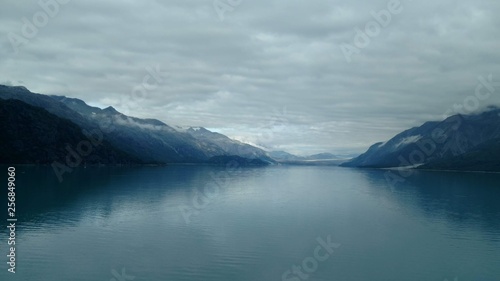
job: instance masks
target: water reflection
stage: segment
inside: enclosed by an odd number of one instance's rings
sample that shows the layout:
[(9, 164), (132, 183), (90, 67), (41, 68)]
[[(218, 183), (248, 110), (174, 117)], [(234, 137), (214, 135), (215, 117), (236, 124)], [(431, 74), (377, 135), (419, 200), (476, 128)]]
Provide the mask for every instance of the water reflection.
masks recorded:
[[(343, 246), (308, 280), (440, 280), (452, 276), (459, 276), (461, 280), (478, 280), (500, 275), (500, 268), (493, 266), (500, 257), (500, 206), (494, 202), (500, 195), (500, 175), (417, 172), (404, 183), (393, 188), (387, 185), (383, 170), (363, 170), (333, 167), (277, 167), (240, 169), (237, 173), (228, 173), (224, 167), (198, 166), (170, 166), (166, 167), (105, 168), (76, 169), (60, 184), (49, 167), (18, 167), (17, 205), (18, 209), (20, 252), (24, 269), (14, 280), (109, 280), (111, 268), (119, 271), (123, 266), (139, 280), (280, 280), (282, 273), (312, 253), (317, 237), (331, 236)], [(193, 206), (193, 191), (215, 182), (215, 175), (224, 175), (219, 182), (224, 188), (194, 216), (190, 225), (185, 222), (178, 207)], [(0, 236), (5, 237), (4, 220)]]
[(367, 192), (383, 201), (389, 200), (401, 210), (411, 207), (424, 214), (427, 218), (447, 220), (459, 227), (479, 226), (488, 231), (498, 232), (500, 228), (500, 205), (497, 200), (500, 196), (500, 174), (490, 173), (462, 173), (448, 172), (416, 171), (410, 176), (405, 178), (405, 182), (393, 186), (389, 185), (385, 178), (385, 171), (374, 169), (350, 169), (352, 173), (362, 176), (368, 184), (362, 186), (370, 187)]

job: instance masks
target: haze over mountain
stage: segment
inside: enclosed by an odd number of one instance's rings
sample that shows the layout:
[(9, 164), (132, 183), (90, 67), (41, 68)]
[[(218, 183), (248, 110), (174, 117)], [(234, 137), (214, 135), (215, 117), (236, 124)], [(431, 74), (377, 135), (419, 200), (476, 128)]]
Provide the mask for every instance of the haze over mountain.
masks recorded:
[[(0, 98), (0, 152), (0, 163), (5, 164), (51, 164), (55, 161), (65, 163), (67, 158), (74, 157), (69, 161), (77, 165), (96, 164), (144, 164), (144, 162), (133, 156), (110, 145), (106, 140), (94, 139), (91, 133), (84, 134), (79, 126), (68, 120), (50, 113), (44, 109), (27, 104), (19, 100), (10, 99), (6, 100)], [(74, 159), (79, 150), (90, 154), (80, 159)], [(78, 146), (83, 141), (87, 142), (85, 146)]]
[[(0, 99), (13, 100), (18, 100), (41, 110), (45, 110), (71, 125), (73, 131), (75, 126), (87, 130), (97, 130), (102, 133), (107, 143), (112, 146), (112, 150), (123, 151), (138, 163), (206, 163), (219, 164), (224, 161), (251, 159), (242, 163), (252, 165), (259, 165), (272, 163), (276, 161), (272, 156), (262, 149), (229, 138), (222, 134), (210, 131), (202, 127), (194, 127), (182, 128), (177, 126), (172, 127), (156, 119), (144, 119), (128, 116), (119, 112), (114, 108), (110, 106), (103, 109), (89, 105), (79, 99), (62, 96), (48, 96), (30, 92), (27, 88), (0, 85)], [(319, 159), (339, 159), (332, 154), (324, 153), (307, 157), (294, 156), (296, 160), (305, 161)], [(47, 157), (38, 158), (35, 154), (28, 157), (20, 157), (28, 163), (47, 163)], [(33, 134), (31, 142), (35, 143), (39, 136)], [(6, 140), (15, 137), (11, 136), (5, 136)], [(56, 142), (61, 147), (65, 146), (60, 142)], [(104, 160), (103, 165), (110, 162)], [(6, 107), (12, 103), (6, 103)]]
[(199, 141), (207, 144), (216, 146), (222, 149), (226, 155), (238, 155), (238, 156), (252, 159), (255, 158), (271, 160), (268, 154), (263, 150), (259, 148), (232, 139), (222, 134), (210, 131), (205, 128), (201, 127), (190, 127), (184, 131)]
[[(500, 136), (500, 109), (491, 107), (485, 112), (466, 115), (458, 114), (441, 121), (431, 121), (405, 131), (387, 141), (374, 144), (363, 154), (350, 160), (346, 157), (329, 153), (323, 153), (306, 156), (297, 156), (284, 151), (266, 151), (201, 127), (188, 127), (170, 126), (156, 119), (141, 119), (125, 115), (110, 106), (103, 109), (87, 105), (83, 100), (61, 96), (49, 96), (33, 93), (25, 88), (0, 85), (0, 99), (8, 100), (2, 104), (6, 114), (17, 111), (28, 112), (27, 116), (44, 116), (38, 121), (46, 124), (51, 120), (62, 119), (56, 124), (67, 124), (67, 128), (49, 126), (45, 129), (50, 132), (61, 129), (55, 135), (74, 136), (65, 141), (73, 144), (83, 134), (64, 133), (64, 130), (74, 130), (80, 128), (88, 131), (97, 130), (102, 133), (106, 144), (98, 150), (97, 157), (104, 159), (101, 163), (206, 163), (219, 164), (225, 161), (248, 159), (257, 159), (253, 161), (243, 161), (242, 164), (260, 165), (274, 163), (301, 165), (336, 165), (341, 163), (347, 167), (369, 167), (373, 168), (410, 167), (425, 169), (474, 170), (489, 171), (499, 171), (498, 159)], [(17, 154), (7, 155), (5, 159), (24, 159), (28, 163), (46, 163), (57, 155), (62, 156), (63, 139), (53, 139), (51, 143), (44, 142), (36, 143), (36, 138), (47, 139), (34, 133), (29, 142), (34, 147), (48, 146), (45, 156), (30, 150), (23, 144)], [(8, 128), (1, 143), (7, 151), (14, 152), (19, 145), (14, 143), (17, 133)], [(25, 118), (18, 121), (20, 127), (30, 128), (37, 123)], [(11, 103), (12, 99), (22, 101), (23, 103)], [(109, 153), (104, 153), (102, 149), (109, 149)], [(14, 118), (7, 115), (2, 118)], [(31, 105), (24, 108), (24, 103)], [(107, 155), (116, 155), (111, 158)], [(49, 115), (41, 113), (46, 111)], [(27, 136), (17, 135), (22, 138)]]
[(345, 160), (350, 159), (358, 155), (338, 155), (330, 153), (323, 153), (315, 154), (307, 156), (299, 156), (283, 151), (272, 151), (267, 154), (274, 159), (280, 161), (308, 161), (313, 162), (311, 161), (328, 160)]
[[(60, 96), (49, 96), (32, 93), (24, 87), (15, 87), (0, 85), (0, 99), (19, 100), (37, 108), (43, 109), (58, 117), (69, 121), (68, 124), (88, 130), (99, 130), (107, 141), (120, 151), (125, 151), (130, 155), (147, 163), (205, 163), (215, 156), (238, 156), (245, 159), (259, 159), (266, 163), (271, 163), (275, 161), (267, 156), (266, 152), (258, 148), (230, 139), (223, 135), (211, 132), (203, 128), (183, 130), (175, 129), (156, 119), (143, 119), (127, 116), (110, 107), (102, 109), (88, 105), (82, 100)], [(35, 137), (31, 142), (37, 142)], [(216, 163), (216, 160), (209, 163)]]
[[(476, 106), (470, 98), (480, 83), (478, 77), (493, 83), (500, 81), (500, 52), (495, 51), (500, 44), (500, 2), (491, 0), (393, 1), (384, 0), (250, 1), (121, 1), (117, 0), (59, 1), (58, 12), (47, 17), (49, 22), (43, 26), (36, 26), (36, 32), (29, 33), (26, 21), (43, 20), (44, 9), (38, 3), (54, 3), (54, 1), (4, 1), (6, 6), (0, 10), (0, 73), (0, 84), (22, 85), (36, 92), (61, 95), (82, 100), (91, 105), (102, 108), (111, 106), (121, 113), (143, 119), (151, 118), (182, 127), (200, 126), (238, 140), (271, 150), (282, 150), (301, 156), (327, 152), (338, 154), (364, 152), (373, 143), (387, 139), (404, 130), (431, 120), (440, 120), (457, 113), (468, 113), (467, 107)], [(389, 3), (396, 3), (397, 11), (377, 30), (378, 18), (387, 11)], [(494, 94), (478, 103), (478, 109), (490, 104), (500, 104), (500, 95)], [(222, 16), (213, 5), (220, 2), (234, 4)], [(352, 55), (345, 54), (346, 46), (352, 46)], [(375, 31), (365, 31), (375, 23)]]

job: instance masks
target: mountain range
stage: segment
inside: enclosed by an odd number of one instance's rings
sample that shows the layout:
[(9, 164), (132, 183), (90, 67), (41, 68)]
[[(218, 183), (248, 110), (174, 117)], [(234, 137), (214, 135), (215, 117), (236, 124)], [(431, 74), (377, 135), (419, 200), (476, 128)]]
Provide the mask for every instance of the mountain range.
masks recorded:
[[(66, 146), (75, 147), (87, 138), (81, 131), (98, 132), (103, 140), (101, 145), (82, 161), (87, 164), (149, 164), (194, 163), (223, 164), (233, 160), (243, 165), (266, 165), (286, 162), (272, 152), (232, 139), (222, 134), (214, 132), (202, 127), (192, 127), (184, 128), (168, 125), (159, 120), (135, 118), (121, 113), (111, 106), (103, 109), (91, 106), (79, 99), (56, 95), (46, 95), (33, 93), (24, 87), (0, 85), (0, 98), (2, 109), (1, 113), (3, 133), (0, 144), (3, 149), (1, 154), (0, 163), (36, 163), (45, 164), (65, 157), (69, 153)], [(339, 159), (331, 154), (321, 154), (305, 157), (288, 154), (295, 161)], [(16, 116), (17, 112), (24, 112), (23, 118)], [(40, 150), (47, 152), (41, 155)]]
[[(79, 99), (53, 95), (52, 96), (33, 93), (24, 87), (0, 85), (0, 128), (2, 132), (0, 139), (0, 163), (22, 163), (47, 164), (57, 160), (64, 161), (72, 157), (85, 144), (93, 152), (79, 160), (85, 164), (149, 164), (194, 163), (224, 164), (234, 160), (242, 165), (288, 164), (293, 165), (340, 165), (346, 167), (377, 168), (407, 168), (470, 171), (500, 171), (500, 108), (492, 107), (481, 113), (453, 115), (442, 121), (431, 121), (399, 133), (390, 140), (373, 144), (366, 152), (352, 159), (329, 153), (323, 153), (307, 156), (297, 156), (284, 151), (268, 151), (230, 138), (202, 127), (192, 127), (184, 128), (168, 125), (159, 120), (132, 117), (121, 113), (111, 106), (103, 109), (91, 106)], [(94, 143), (89, 135), (99, 138), (99, 144), (89, 147), (89, 142)]]
[[(74, 157), (67, 162), (89, 164), (142, 164), (141, 160), (113, 147), (108, 141), (91, 142), (89, 136), (84, 134), (79, 126), (66, 119), (58, 117), (39, 107), (32, 106), (18, 100), (0, 100), (0, 139), (1, 163), (18, 164), (50, 164), (55, 160), (65, 161), (67, 157)], [(83, 151), (83, 155), (89, 153), (85, 159), (78, 159), (77, 150)]]
[(343, 156), (337, 155), (330, 153), (323, 153), (315, 154), (307, 156), (300, 156), (294, 155), (284, 151), (271, 151), (268, 155), (281, 164), (294, 165), (338, 165), (352, 158), (352, 155)]
[(468, 171), (500, 171), (500, 108), (490, 107), (481, 113), (465, 114), (457, 114), (449, 117), (442, 121), (432, 121), (405, 131), (384, 142), (375, 143), (366, 152), (355, 158), (342, 164), (341, 166), (350, 167), (387, 168), (399, 167), (424, 169)]
[[(101, 132), (105, 141), (117, 151), (125, 152), (131, 159), (135, 159), (142, 163), (207, 163), (213, 156), (238, 156), (251, 159), (259, 159), (265, 163), (274, 163), (273, 159), (267, 156), (266, 152), (261, 149), (230, 139), (223, 135), (209, 131), (203, 128), (199, 129), (189, 128), (187, 131), (176, 129), (156, 119), (143, 119), (127, 116), (110, 107), (102, 109), (90, 106), (81, 100), (62, 96), (51, 96), (33, 93), (26, 88), (0, 85), (0, 99), (7, 100), (16, 100), (23, 103), (16, 103), (15, 107), (26, 107), (33, 111), (34, 107), (47, 111), (44, 117), (52, 119), (57, 118), (67, 120), (72, 128), (77, 127), (81, 130)], [(33, 154), (25, 162), (40, 162), (37, 155)], [(4, 134), (4, 139), (21, 138), (18, 131), (17, 135)], [(38, 139), (37, 135), (27, 135), (23, 138), (30, 138), (33, 143)], [(2, 105), (7, 107), (13, 104), (9, 102)], [(52, 145), (57, 146), (60, 141), (55, 141)], [(5, 114), (12, 112), (5, 110)]]

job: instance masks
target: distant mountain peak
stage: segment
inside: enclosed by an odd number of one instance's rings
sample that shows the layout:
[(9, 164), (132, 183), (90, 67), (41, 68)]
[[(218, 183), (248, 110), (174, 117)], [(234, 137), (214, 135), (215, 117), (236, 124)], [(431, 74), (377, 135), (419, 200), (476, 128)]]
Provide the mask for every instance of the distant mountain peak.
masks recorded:
[(208, 130), (206, 128), (202, 127), (190, 127), (189, 126), (188, 131), (204, 132), (208, 132)]
[(114, 107), (110, 106), (107, 107), (102, 110), (103, 113), (112, 114), (120, 114)]
[(173, 128), (156, 119), (145, 119), (128, 116), (119, 112), (112, 106), (104, 108), (90, 106), (83, 101), (76, 98), (67, 97), (60, 95), (49, 96), (41, 94), (32, 93), (19, 87), (0, 86), (0, 100), (16, 99), (33, 106), (42, 108), (60, 118), (69, 120), (79, 127), (88, 131), (100, 128), (113, 129), (112, 133), (102, 130), (103, 138), (119, 150), (145, 162), (162, 163), (203, 163), (215, 156), (236, 156), (251, 159), (260, 159), (270, 163), (274, 162), (261, 149), (233, 140), (222, 134), (210, 131), (202, 127), (191, 127), (191, 129), (178, 127)]
[(1, 85), (0, 86), (3, 87), (16, 90), (18, 91), (27, 92), (31, 92), (24, 86), (20, 86), (4, 85), (3, 84)]

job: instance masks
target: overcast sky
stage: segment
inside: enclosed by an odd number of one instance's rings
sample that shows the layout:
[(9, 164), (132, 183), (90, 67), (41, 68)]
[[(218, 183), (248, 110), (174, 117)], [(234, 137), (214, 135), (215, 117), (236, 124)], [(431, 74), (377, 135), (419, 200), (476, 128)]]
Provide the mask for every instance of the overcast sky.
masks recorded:
[[(65, 4), (49, 5), (49, 17), (37, 1), (2, 0), (0, 12), (0, 83), (25, 86), (33, 92), (64, 95), (79, 98), (99, 107), (113, 106), (118, 110), (133, 116), (159, 119), (170, 125), (203, 126), (241, 140), (278, 150), (301, 154), (324, 152), (341, 153), (362, 152), (375, 142), (384, 141), (401, 131), (429, 120), (438, 120), (454, 106), (472, 102), (479, 75), (486, 78), (491, 74), (494, 81), (500, 81), (500, 1), (486, 0), (466, 1), (462, 0), (420, 1), (401, 0), (400, 4), (385, 0), (355, 0), (345, 1), (323, 0), (254, 0), (250, 1), (224, 0), (168, 0), (162, 1), (72, 0)], [(479, 107), (500, 103), (500, 84), (498, 89), (490, 98), (479, 100)], [(364, 31), (368, 23), (369, 42), (355, 41), (356, 27)], [(385, 27), (374, 24), (372, 12), (379, 13)], [(160, 70), (159, 79), (147, 79), (152, 69)], [(139, 95), (143, 80), (147, 83)]]

